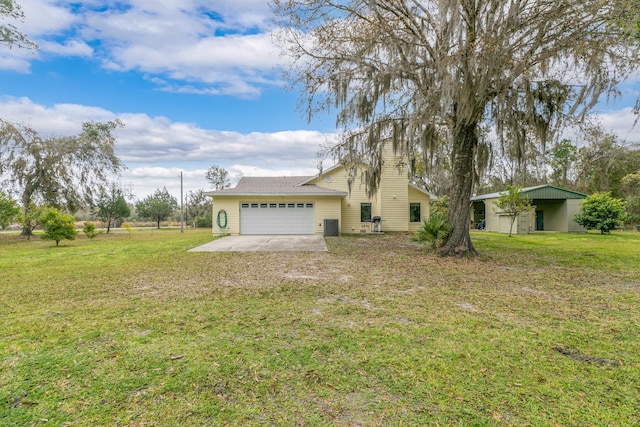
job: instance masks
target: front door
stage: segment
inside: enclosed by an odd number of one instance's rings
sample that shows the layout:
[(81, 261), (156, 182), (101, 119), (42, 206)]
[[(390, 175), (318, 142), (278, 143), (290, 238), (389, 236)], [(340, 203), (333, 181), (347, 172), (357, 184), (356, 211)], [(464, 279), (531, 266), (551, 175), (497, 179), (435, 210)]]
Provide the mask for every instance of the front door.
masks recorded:
[(543, 211), (536, 211), (536, 231), (543, 231), (544, 229), (544, 218)]

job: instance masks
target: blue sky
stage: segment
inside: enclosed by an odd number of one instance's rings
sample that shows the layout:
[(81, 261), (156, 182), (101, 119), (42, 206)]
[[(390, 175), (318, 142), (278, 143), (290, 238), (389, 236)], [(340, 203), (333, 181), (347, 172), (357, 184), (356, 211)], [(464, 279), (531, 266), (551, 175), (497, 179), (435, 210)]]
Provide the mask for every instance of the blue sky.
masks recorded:
[[(175, 196), (179, 194), (179, 173), (183, 170), (185, 191), (208, 187), (203, 174), (213, 164), (223, 166), (233, 174), (252, 176), (306, 175), (315, 173), (321, 146), (335, 138), (334, 120), (329, 116), (318, 117), (310, 124), (296, 108), (298, 94), (286, 89), (279, 70), (282, 60), (272, 42), (269, 10), (265, 0), (134, 0), (112, 1), (18, 0), (25, 15), (24, 23), (14, 23), (41, 47), (38, 52), (0, 47), (0, 118), (30, 124), (43, 135), (59, 136), (78, 133), (82, 122), (87, 120), (104, 121), (120, 118), (126, 127), (118, 132), (117, 152), (128, 167), (121, 179), (140, 198), (165, 185)], [(622, 141), (640, 142), (638, 130), (632, 128), (634, 118), (630, 109), (640, 89), (637, 81), (624, 85), (625, 96), (613, 105), (602, 104), (600, 119), (604, 127), (616, 133)], [(332, 159), (325, 159), (325, 166), (332, 165)]]

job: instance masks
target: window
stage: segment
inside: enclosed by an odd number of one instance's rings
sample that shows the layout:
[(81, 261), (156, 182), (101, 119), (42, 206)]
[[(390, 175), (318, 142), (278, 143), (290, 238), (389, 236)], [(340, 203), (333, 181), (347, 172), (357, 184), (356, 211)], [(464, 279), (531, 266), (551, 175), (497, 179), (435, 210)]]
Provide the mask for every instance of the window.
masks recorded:
[(421, 204), (419, 203), (410, 203), (409, 206), (409, 218), (411, 223), (420, 222), (421, 222)]
[(369, 222), (371, 221), (372, 213), (371, 203), (361, 203), (360, 215), (361, 217), (361, 222)]

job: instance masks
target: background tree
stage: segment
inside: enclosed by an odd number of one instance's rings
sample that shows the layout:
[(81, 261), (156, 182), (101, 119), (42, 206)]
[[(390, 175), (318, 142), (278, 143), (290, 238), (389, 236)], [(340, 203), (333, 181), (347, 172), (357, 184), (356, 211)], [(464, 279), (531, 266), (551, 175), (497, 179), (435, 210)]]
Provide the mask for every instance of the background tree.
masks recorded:
[(76, 136), (44, 139), (30, 127), (16, 125), (0, 119), (0, 172), (5, 172), (9, 177), (4, 184), (13, 187), (20, 195), (22, 207), (26, 207), (32, 204), (45, 204), (58, 208), (65, 208), (70, 212), (74, 212), (79, 208), (93, 205), (96, 197), (107, 188), (107, 183), (113, 176), (117, 176), (124, 166), (115, 153), (115, 139), (113, 132), (124, 125), (119, 120), (103, 123), (86, 122), (82, 126), (82, 132)]
[(570, 178), (574, 170), (574, 165), (577, 158), (577, 148), (569, 139), (563, 139), (555, 144), (547, 153), (548, 158), (548, 162), (552, 169), (551, 178), (551, 184), (565, 188), (573, 188), (574, 183)]
[(136, 203), (136, 210), (138, 215), (143, 218), (156, 221), (158, 230), (160, 228), (160, 222), (168, 219), (178, 207), (177, 199), (169, 193), (165, 186), (162, 190), (158, 189), (151, 195)]
[(448, 215), (449, 197), (446, 195), (430, 201), (430, 215), (439, 215), (445, 218), (447, 218)]
[(126, 194), (122, 188), (113, 182), (107, 189), (103, 189), (98, 197), (93, 210), (94, 215), (100, 220), (107, 223), (107, 228), (106, 233), (109, 233), (111, 225), (118, 226), (118, 222), (125, 219), (131, 215), (131, 211), (125, 198)]
[(232, 184), (229, 178), (229, 173), (223, 168), (217, 165), (214, 165), (209, 168), (205, 174), (205, 176), (211, 187), (216, 190), (220, 190), (228, 187)]
[(632, 224), (640, 224), (640, 169), (635, 173), (631, 173), (622, 178), (621, 183), (622, 192), (626, 199), (627, 221)]
[[(21, 48), (34, 49), (38, 49), (37, 45), (29, 40), (26, 35), (20, 32), (14, 25), (0, 22), (0, 45), (5, 45), (11, 48), (14, 46)], [(24, 19), (24, 15), (19, 5), (14, 0), (0, 0), (0, 20), (8, 19), (21, 21)]]
[(304, 93), (303, 105), (309, 118), (320, 111), (336, 110), (337, 126), (349, 130), (336, 148), (336, 156), (348, 165), (362, 161), (370, 167), (368, 187), (372, 193), (380, 176), (382, 143), (391, 143), (397, 151), (413, 159), (417, 148), (423, 153), (431, 152), (444, 139), (451, 149), (452, 184), (448, 220), (453, 228), (439, 255), (476, 254), (469, 235), (470, 198), (477, 175), (476, 166), (484, 164), (490, 151), (479, 137), (484, 126), (494, 126), (500, 143), (508, 142), (514, 146), (514, 156), (524, 155), (532, 144), (543, 148), (549, 135), (566, 115), (582, 118), (602, 93), (611, 91), (637, 68), (637, 40), (629, 36), (618, 23), (637, 15), (638, 3), (594, 0), (552, 2), (540, 0), (421, 0), (274, 0), (275, 21), (282, 27), (280, 44), (292, 60), (291, 79), (302, 86)]
[(600, 230), (602, 234), (609, 234), (611, 230), (622, 226), (626, 217), (624, 200), (611, 197), (611, 193), (607, 192), (598, 192), (589, 196), (583, 201), (579, 213), (575, 215), (574, 221), (589, 230), (593, 229)]
[(531, 208), (531, 201), (525, 197), (522, 188), (514, 186), (507, 186), (507, 191), (500, 193), (498, 199), (496, 206), (505, 214), (509, 217), (510, 223), (509, 237), (512, 237), (512, 229), (515, 222), (521, 214), (530, 210)]
[(187, 221), (191, 221), (193, 227), (212, 227), (212, 199), (209, 197), (204, 195), (204, 191), (200, 189), (196, 191), (189, 191), (186, 196), (186, 200), (185, 205), (186, 205)]
[(18, 219), (20, 213), (20, 209), (16, 201), (10, 197), (11, 196), (0, 189), (0, 229), (3, 229)]
[(39, 237), (43, 240), (54, 240), (58, 247), (60, 240), (74, 240), (78, 232), (75, 227), (75, 218), (71, 215), (61, 213), (58, 209), (49, 207), (43, 209), (38, 221), (43, 227), (43, 234)]
[(450, 161), (451, 157), (450, 148), (443, 139), (440, 143), (434, 145), (431, 151), (423, 153), (418, 148), (413, 158), (409, 159), (409, 174), (411, 179), (431, 193), (438, 196), (444, 196), (448, 194), (451, 188), (451, 166)]
[(611, 192), (613, 197), (622, 197), (621, 182), (623, 177), (640, 169), (640, 150), (635, 150), (618, 142), (615, 135), (605, 132), (599, 126), (588, 130), (584, 133), (585, 143), (578, 151), (576, 170), (577, 175), (576, 182), (576, 190), (588, 194), (596, 192)]

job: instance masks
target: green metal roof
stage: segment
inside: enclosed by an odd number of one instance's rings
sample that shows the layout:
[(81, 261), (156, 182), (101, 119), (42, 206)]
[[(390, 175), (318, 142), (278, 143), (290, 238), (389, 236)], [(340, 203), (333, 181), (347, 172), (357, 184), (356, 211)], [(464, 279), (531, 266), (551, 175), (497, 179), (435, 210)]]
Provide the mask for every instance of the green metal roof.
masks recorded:
[[(530, 199), (536, 199), (540, 200), (544, 199), (549, 200), (584, 199), (588, 196), (587, 195), (573, 191), (560, 188), (549, 185), (542, 185), (540, 186), (524, 188), (522, 189), (523, 195)], [(475, 196), (470, 199), (475, 201), (498, 198), (503, 192), (493, 193)]]
[(573, 191), (547, 185), (543, 186), (535, 187), (529, 189), (525, 189), (524, 194), (530, 199), (564, 200), (565, 199), (585, 199), (587, 196), (583, 194), (579, 193)]

